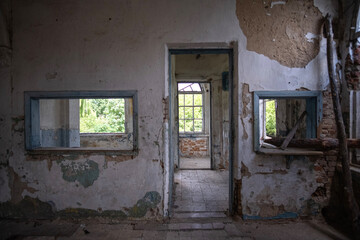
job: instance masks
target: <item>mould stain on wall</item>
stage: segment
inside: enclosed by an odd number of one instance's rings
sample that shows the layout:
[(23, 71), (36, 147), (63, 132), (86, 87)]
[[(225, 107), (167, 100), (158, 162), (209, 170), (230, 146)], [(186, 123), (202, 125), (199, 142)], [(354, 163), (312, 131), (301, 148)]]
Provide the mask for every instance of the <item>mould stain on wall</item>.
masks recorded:
[(53, 206), (49, 203), (41, 201), (37, 198), (33, 198), (26, 195), (22, 200), (16, 203), (11, 202), (11, 201), (0, 203), (0, 218), (21, 218), (42, 219), (52, 219), (55, 215)]
[(86, 188), (92, 185), (99, 176), (99, 168), (97, 163), (91, 160), (87, 160), (84, 162), (76, 162), (70, 161), (72, 162), (64, 161), (60, 162), (61, 172), (62, 170), (63, 175), (63, 179), (69, 182), (73, 182), (77, 181)]
[[(277, 61), (281, 64), (288, 67), (304, 67), (319, 54), (319, 38), (322, 21), (322, 15), (318, 8), (315, 7), (312, 0), (296, 1), (280, 1), (283, 3), (274, 5), (273, 1), (253, 0), (237, 0), (236, 11), (240, 26), (247, 39), (247, 50), (256, 52)], [(314, 36), (309, 40), (309, 35)]]
[(101, 211), (101, 209), (96, 210), (80, 208), (69, 208), (62, 210), (57, 213), (59, 216), (67, 218), (68, 217), (85, 218), (90, 216), (94, 217), (99, 216), (113, 218), (121, 219), (132, 218), (141, 218), (146, 216), (148, 212), (153, 212), (153, 211), (161, 201), (161, 197), (159, 193), (155, 191), (151, 191), (146, 193), (144, 197), (138, 200), (136, 204), (130, 208), (124, 208), (124, 210), (109, 210)]
[(78, 218), (99, 217), (123, 219), (130, 218), (140, 218), (151, 215), (150, 216), (158, 214), (157, 206), (161, 201), (161, 197), (159, 193), (155, 191), (151, 191), (146, 193), (144, 197), (138, 200), (134, 206), (128, 209), (120, 210), (106, 210), (102, 211), (100, 208), (97, 210), (81, 208), (67, 208), (63, 210), (57, 211), (56, 210), (55, 204), (50, 201), (46, 202), (42, 201), (37, 198), (26, 196), (18, 202), (14, 203), (11, 201), (0, 203), (0, 218), (27, 218), (48, 219), (52, 219), (56, 217), (69, 218)]
[(129, 211), (129, 216), (132, 217), (137, 218), (144, 217), (149, 210), (155, 208), (161, 201), (161, 197), (159, 193), (154, 191), (152, 192), (147, 192), (143, 198), (137, 201), (137, 202)]

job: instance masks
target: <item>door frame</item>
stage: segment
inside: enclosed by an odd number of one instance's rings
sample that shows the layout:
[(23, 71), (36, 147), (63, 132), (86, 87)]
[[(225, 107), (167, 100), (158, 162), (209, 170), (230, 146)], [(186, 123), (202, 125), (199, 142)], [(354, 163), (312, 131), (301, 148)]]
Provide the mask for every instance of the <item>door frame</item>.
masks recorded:
[[(174, 180), (174, 160), (172, 156), (174, 156), (174, 151), (172, 147), (175, 144), (179, 144), (173, 142), (172, 137), (173, 132), (172, 131), (173, 125), (175, 124), (172, 120), (172, 103), (174, 100), (171, 96), (172, 88), (175, 86), (172, 86), (172, 78), (171, 57), (172, 55), (189, 54), (227, 54), (229, 58), (229, 126), (230, 124), (229, 131), (229, 188), (229, 215), (234, 215), (234, 182), (233, 178), (234, 172), (234, 162), (233, 158), (234, 154), (235, 138), (234, 134), (235, 128), (234, 119), (233, 115), (234, 111), (233, 107), (234, 105), (234, 85), (233, 81), (234, 77), (234, 52), (233, 48), (190, 48), (188, 49), (184, 48), (180, 49), (174, 48), (176, 49), (168, 48), (168, 60), (167, 64), (168, 74), (168, 99), (169, 97), (168, 106), (169, 115), (168, 134), (168, 150), (167, 148), (169, 165), (168, 183), (169, 184), (167, 193), (168, 203), (167, 209), (169, 210), (165, 213), (169, 216), (172, 212), (172, 199)], [(177, 89), (177, 82), (176, 87)]]

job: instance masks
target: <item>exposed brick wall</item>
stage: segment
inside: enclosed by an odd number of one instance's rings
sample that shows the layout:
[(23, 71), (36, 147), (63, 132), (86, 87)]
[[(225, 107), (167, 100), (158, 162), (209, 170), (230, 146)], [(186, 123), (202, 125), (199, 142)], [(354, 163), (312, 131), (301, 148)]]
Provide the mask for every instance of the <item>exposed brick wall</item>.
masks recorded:
[(209, 138), (207, 137), (180, 137), (179, 140), (179, 146), (180, 156), (187, 157), (205, 157), (210, 155), (209, 146)]
[[(324, 151), (324, 156), (309, 156), (309, 160), (314, 164), (313, 170), (315, 175), (315, 181), (313, 184), (317, 186), (316, 190), (312, 193), (310, 201), (308, 201), (307, 211), (303, 212), (307, 215), (319, 214), (323, 208), (329, 205), (331, 195), (334, 194), (332, 190), (334, 180), (334, 176), (338, 174), (336, 168), (338, 161), (338, 150), (335, 149)], [(330, 88), (323, 92), (323, 117), (318, 130), (318, 137), (323, 138), (336, 138), (337, 134), (335, 118), (333, 107), (331, 91)], [(241, 180), (235, 180), (235, 209), (241, 216), (243, 205), (242, 207), (241, 196), (242, 181)], [(360, 195), (360, 189), (358, 194)]]
[[(344, 185), (342, 169), (338, 167), (332, 180), (331, 195), (329, 206), (325, 208), (323, 212), (326, 219), (330, 222), (338, 223), (337, 224), (342, 230), (344, 232), (350, 233), (352, 229), (350, 228), (351, 224), (349, 221), (349, 216), (345, 213), (347, 213), (346, 205), (346, 201), (344, 197)], [(355, 198), (359, 206), (360, 204), (360, 173), (356, 171), (351, 171), (352, 175), (352, 181)]]
[(337, 136), (336, 124), (335, 120), (335, 116), (333, 111), (333, 107), (331, 91), (329, 90), (328, 90), (323, 92), (323, 118), (320, 125), (320, 137), (323, 138), (336, 138)]
[[(333, 209), (343, 206), (342, 198), (343, 194), (342, 188), (343, 190), (342, 173), (341, 168), (336, 167), (339, 162), (338, 159), (338, 149), (332, 149), (334, 150), (324, 151), (324, 156), (320, 157), (312, 157), (314, 164), (314, 169), (316, 173), (316, 181), (319, 187), (317, 189), (312, 195), (314, 201), (322, 206), (330, 205), (330, 211), (339, 211), (342, 213), (343, 209)], [(328, 90), (323, 93), (323, 118), (319, 129), (321, 138), (337, 138), (337, 134), (336, 125), (331, 94), (331, 90)], [(360, 173), (352, 172), (353, 178), (353, 187), (356, 199), (360, 204)], [(336, 213), (332, 213), (326, 212), (327, 216), (333, 215), (337, 217)]]
[(314, 163), (314, 170), (316, 174), (316, 183), (318, 186), (316, 190), (312, 195), (312, 199), (318, 204), (323, 207), (327, 205), (329, 201), (331, 193), (331, 186), (337, 162), (337, 150), (324, 151), (324, 156), (320, 157), (313, 157)]
[[(329, 203), (331, 192), (331, 187), (336, 168), (338, 155), (338, 150), (330, 150), (328, 151), (324, 151), (324, 155), (320, 157), (311, 157), (311, 159), (314, 163), (314, 170), (316, 174), (316, 183), (318, 186), (316, 190), (312, 195), (312, 199), (318, 204), (319, 204), (321, 208), (328, 205)], [(323, 92), (323, 117), (319, 128), (320, 138), (336, 138), (337, 136), (335, 117), (333, 110), (331, 90), (329, 89)]]

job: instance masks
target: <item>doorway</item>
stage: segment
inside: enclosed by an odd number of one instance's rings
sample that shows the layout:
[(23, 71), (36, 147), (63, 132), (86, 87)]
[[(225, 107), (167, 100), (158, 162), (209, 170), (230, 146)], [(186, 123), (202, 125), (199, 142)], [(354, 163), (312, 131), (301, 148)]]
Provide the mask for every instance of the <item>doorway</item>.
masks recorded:
[(211, 99), (211, 84), (207, 82), (185, 82), (177, 81), (177, 87), (178, 91), (177, 95), (178, 109), (178, 125), (179, 133), (178, 148), (179, 164), (178, 168), (184, 170), (193, 170), (198, 169), (207, 170), (211, 169)]
[(233, 67), (232, 54), (232, 49), (199, 49), (197, 50), (169, 50), (169, 86), (170, 104), (169, 145), (170, 173), (169, 192), (171, 197), (169, 203), (170, 214), (175, 217), (207, 215), (208, 217), (233, 213), (232, 150), (232, 100), (233, 96), (232, 89), (232, 71)]

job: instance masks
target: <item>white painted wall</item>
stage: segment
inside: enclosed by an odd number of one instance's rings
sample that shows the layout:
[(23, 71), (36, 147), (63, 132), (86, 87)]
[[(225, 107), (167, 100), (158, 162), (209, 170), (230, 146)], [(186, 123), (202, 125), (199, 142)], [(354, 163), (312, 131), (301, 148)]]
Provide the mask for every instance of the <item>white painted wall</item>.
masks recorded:
[[(14, 132), (11, 139), (13, 155), (9, 158), (9, 164), (20, 176), (25, 175), (29, 186), (37, 190), (33, 193), (23, 192), (23, 194), (38, 198), (43, 201), (52, 201), (58, 210), (68, 207), (78, 207), (95, 209), (119, 209), (132, 206), (149, 191), (158, 191), (166, 201), (160, 208), (167, 208), (169, 165), (167, 153), (169, 139), (164, 138), (164, 130), (168, 129), (167, 121), (163, 122), (163, 110), (162, 99), (168, 96), (167, 55), (167, 48), (178, 47), (182, 48), (233, 46), (237, 49), (235, 57), (235, 80), (239, 90), (237, 94), (239, 118), (243, 108), (241, 88), (243, 83), (249, 84), (251, 90), (293, 90), (303, 87), (313, 90), (321, 90), (328, 86), (325, 41), (321, 41), (320, 54), (304, 68), (288, 68), (262, 55), (246, 50), (246, 38), (241, 30), (235, 13), (236, 5), (235, 0), (200, 0), (196, 1), (156, 0), (151, 1), (137, 0), (107, 0), (103, 1), (91, 0), (47, 1), (43, 0), (27, 1), (13, 0), (13, 45), (12, 102), (11, 111), (6, 107), (7, 115), (11, 112), (13, 117), (20, 117), (24, 115), (23, 91), (86, 90), (138, 90), (139, 106), (139, 154), (135, 159), (119, 162), (106, 162), (104, 156), (99, 155), (88, 157), (99, 164), (101, 174), (91, 187), (86, 188), (64, 181), (58, 164), (54, 162), (49, 172), (47, 161), (28, 161), (25, 156), (23, 132)], [(307, 168), (308, 163), (296, 163), (288, 175), (256, 175), (256, 172), (284, 169), (285, 161), (256, 155), (252, 149), (252, 115), (243, 116), (244, 127), (237, 121), (238, 141), (235, 146), (239, 153), (235, 165), (240, 166), (242, 161), (253, 175), (243, 178), (243, 207), (248, 215), (258, 215), (258, 203), (261, 199), (262, 189), (258, 187), (266, 183), (273, 195), (274, 204), (288, 206), (285, 210), (294, 211), (302, 206), (295, 198), (309, 198), (314, 189), (306, 187), (294, 190), (291, 186), (298, 184), (300, 178), (295, 172), (299, 169), (303, 169), (308, 183), (313, 181), (313, 174)], [(327, 0), (317, 0), (317, 5), (326, 6)], [(241, 178), (240, 169), (236, 168), (234, 177)], [(0, 86), (10, 86), (9, 79)], [(161, 161), (165, 161), (165, 169), (162, 168)], [(245, 130), (249, 138), (243, 138)], [(282, 186), (279, 191), (275, 186)], [(286, 181), (286, 186), (280, 185)]]

